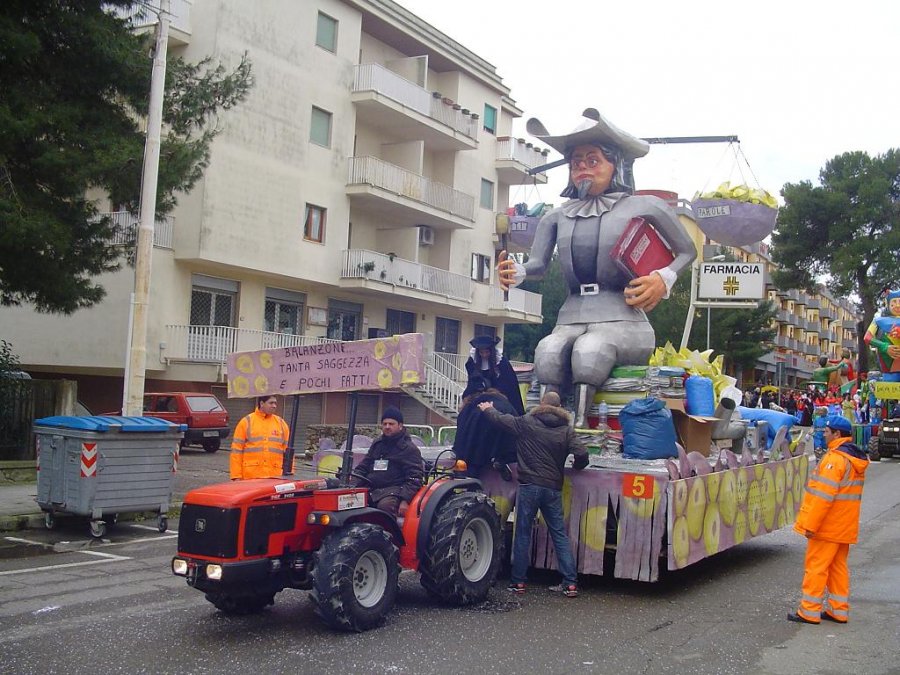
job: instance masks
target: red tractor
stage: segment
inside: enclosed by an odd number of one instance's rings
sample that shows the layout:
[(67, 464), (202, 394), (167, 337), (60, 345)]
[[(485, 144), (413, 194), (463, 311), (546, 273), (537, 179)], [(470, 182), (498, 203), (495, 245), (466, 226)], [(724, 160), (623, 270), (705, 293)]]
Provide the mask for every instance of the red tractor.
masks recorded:
[(172, 562), (173, 573), (186, 578), (187, 584), (203, 592), (208, 601), (227, 614), (255, 613), (274, 602), (274, 595), (285, 588), (309, 589), (318, 615), (331, 627), (361, 632), (380, 625), (396, 601), (401, 567), (420, 571), (423, 588), (446, 604), (462, 605), (482, 601), (497, 578), (503, 542), (500, 519), (491, 499), (483, 492), (479, 480), (463, 477), (456, 469), (438, 470), (438, 458), (426, 474), (426, 480), (400, 519), (368, 506), (368, 489), (344, 486), (336, 479), (259, 479), (222, 483), (196, 489), (186, 495), (180, 518), (177, 553)]

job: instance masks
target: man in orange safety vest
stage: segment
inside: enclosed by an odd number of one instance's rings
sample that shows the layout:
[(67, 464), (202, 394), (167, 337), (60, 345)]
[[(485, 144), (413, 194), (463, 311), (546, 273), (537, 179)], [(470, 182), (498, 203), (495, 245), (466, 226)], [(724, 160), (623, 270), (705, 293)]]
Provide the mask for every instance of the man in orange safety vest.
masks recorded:
[[(287, 423), (275, 413), (278, 405), (276, 396), (261, 396), (257, 400), (257, 410), (243, 418), (236, 426), (232, 441), (230, 459), (230, 476), (232, 480), (259, 478), (276, 478), (284, 475), (283, 465), (285, 454), (288, 450), (289, 432)], [(293, 462), (289, 472), (293, 475)]]
[(858, 538), (860, 510), (865, 474), (869, 461), (865, 452), (849, 441), (852, 431), (851, 423), (842, 416), (832, 415), (827, 418), (824, 434), (827, 450), (809, 479), (794, 529), (808, 538), (801, 600), (797, 612), (787, 615), (789, 621), (818, 625), (822, 619), (844, 624), (849, 620), (850, 575), (847, 561), (850, 544), (856, 543)]

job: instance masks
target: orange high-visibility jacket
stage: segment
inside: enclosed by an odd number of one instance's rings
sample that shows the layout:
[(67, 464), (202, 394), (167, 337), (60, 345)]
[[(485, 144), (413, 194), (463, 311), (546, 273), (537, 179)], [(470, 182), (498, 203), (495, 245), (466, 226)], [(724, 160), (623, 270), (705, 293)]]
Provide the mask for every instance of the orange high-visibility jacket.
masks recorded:
[(800, 510), (794, 526), (795, 530), (801, 534), (813, 533), (812, 538), (838, 543), (856, 543), (858, 535), (860, 510), (865, 474), (869, 461), (863, 452), (845, 438), (831, 440), (827, 451), (808, 481)]
[(242, 419), (235, 428), (231, 447), (230, 464), (230, 475), (232, 479), (243, 479), (277, 477), (282, 476), (284, 455), (288, 448), (289, 432), (288, 427), (284, 420), (276, 415), (265, 415), (257, 410)]

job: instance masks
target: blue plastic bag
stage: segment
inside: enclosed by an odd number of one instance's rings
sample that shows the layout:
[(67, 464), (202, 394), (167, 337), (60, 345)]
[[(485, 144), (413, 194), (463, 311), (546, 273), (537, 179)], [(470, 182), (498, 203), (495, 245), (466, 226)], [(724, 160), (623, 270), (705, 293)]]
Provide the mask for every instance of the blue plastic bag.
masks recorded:
[(672, 415), (661, 400), (654, 398), (644, 398), (631, 401), (622, 410), (619, 415), (620, 424), (623, 435), (623, 454), (624, 458), (643, 459), (661, 459), (677, 456), (676, 438)]

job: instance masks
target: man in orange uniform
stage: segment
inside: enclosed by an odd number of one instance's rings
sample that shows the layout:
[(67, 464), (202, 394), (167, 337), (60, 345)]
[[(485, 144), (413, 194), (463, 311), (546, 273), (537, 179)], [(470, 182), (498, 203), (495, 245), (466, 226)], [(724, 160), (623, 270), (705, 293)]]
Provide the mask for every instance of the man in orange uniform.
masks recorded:
[[(832, 415), (827, 418), (824, 435), (828, 450), (809, 479), (794, 529), (808, 538), (801, 600), (798, 611), (787, 616), (789, 621), (818, 625), (822, 619), (845, 624), (849, 619), (849, 600), (850, 580), (847, 560), (850, 544), (857, 543), (861, 502), (866, 469), (869, 463), (865, 452), (849, 441), (852, 431), (851, 423), (842, 416)], [(829, 601), (825, 604), (826, 587)]]
[[(232, 440), (230, 460), (230, 475), (232, 480), (244, 479), (280, 477), (284, 475), (283, 466), (285, 454), (288, 448), (289, 430), (285, 421), (275, 413), (277, 409), (277, 398), (273, 395), (258, 397), (257, 402), (257, 410), (243, 418), (236, 426)], [(293, 462), (289, 474), (293, 474), (294, 469)]]

